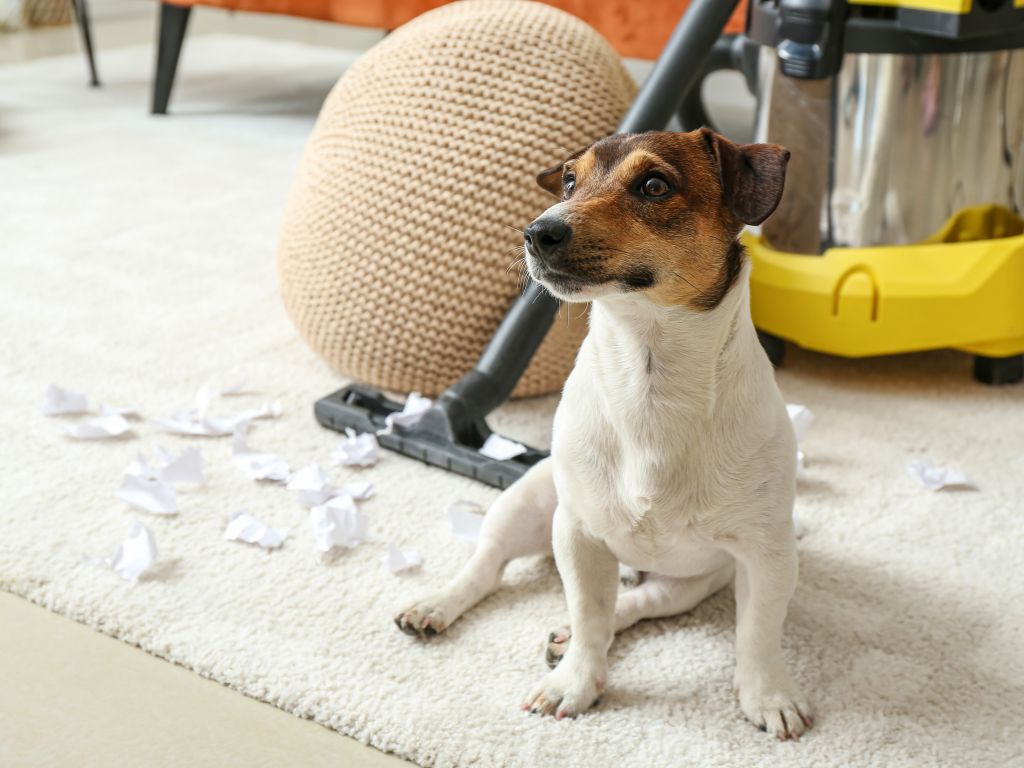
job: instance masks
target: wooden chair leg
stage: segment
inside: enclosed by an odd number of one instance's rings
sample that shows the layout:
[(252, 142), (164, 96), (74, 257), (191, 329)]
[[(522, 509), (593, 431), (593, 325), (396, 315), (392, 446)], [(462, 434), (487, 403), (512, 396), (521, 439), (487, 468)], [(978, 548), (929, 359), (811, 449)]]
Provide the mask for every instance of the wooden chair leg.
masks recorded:
[(180, 6), (162, 2), (160, 9), (160, 17), (156, 68), (153, 87), (152, 114), (166, 114), (181, 49), (184, 39), (191, 10), (191, 6)]
[(87, 0), (70, 0), (72, 9), (81, 35), (84, 48), (86, 53), (90, 76), (90, 85), (94, 87), (100, 86), (95, 59)]

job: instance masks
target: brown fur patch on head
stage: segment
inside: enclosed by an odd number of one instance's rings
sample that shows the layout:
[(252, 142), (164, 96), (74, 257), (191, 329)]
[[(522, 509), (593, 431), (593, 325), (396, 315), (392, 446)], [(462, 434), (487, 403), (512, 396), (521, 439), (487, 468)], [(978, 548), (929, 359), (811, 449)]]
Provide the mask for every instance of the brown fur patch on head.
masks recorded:
[(566, 253), (559, 255), (558, 272), (570, 272), (582, 284), (616, 283), (624, 291), (644, 291), (653, 302), (663, 305), (683, 305), (699, 311), (715, 308), (733, 285), (743, 263), (743, 252), (736, 238), (744, 224), (759, 224), (774, 210), (781, 195), (789, 152), (776, 145), (738, 145), (706, 129), (687, 133), (659, 132), (614, 135), (592, 145), (538, 176), (541, 186), (563, 199), (565, 221), (572, 227), (572, 244)]

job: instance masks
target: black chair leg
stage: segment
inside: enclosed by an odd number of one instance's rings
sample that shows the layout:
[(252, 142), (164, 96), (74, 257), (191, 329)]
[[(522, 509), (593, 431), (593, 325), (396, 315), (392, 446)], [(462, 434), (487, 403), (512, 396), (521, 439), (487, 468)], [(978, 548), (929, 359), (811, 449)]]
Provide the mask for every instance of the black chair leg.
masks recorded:
[(94, 54), (90, 20), (88, 11), (87, 0), (71, 0), (71, 4), (82, 39), (86, 54), (90, 73), (90, 85), (95, 87), (100, 86)]
[(179, 6), (166, 3), (161, 4), (156, 70), (153, 85), (152, 114), (166, 114), (181, 49), (184, 39), (191, 10), (191, 6)]

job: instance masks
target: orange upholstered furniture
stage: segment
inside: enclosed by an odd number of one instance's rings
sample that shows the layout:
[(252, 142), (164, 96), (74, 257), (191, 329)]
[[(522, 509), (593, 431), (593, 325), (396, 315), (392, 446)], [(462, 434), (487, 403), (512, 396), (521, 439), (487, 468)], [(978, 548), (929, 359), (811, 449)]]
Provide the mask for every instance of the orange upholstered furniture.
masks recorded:
[[(447, 0), (172, 0), (163, 2), (161, 9), (161, 25), (153, 107), (154, 113), (165, 113), (189, 13), (193, 5), (217, 7), (229, 10), (290, 15), (312, 19), (391, 30), (427, 11), (445, 4)], [(676, 24), (689, 4), (689, 0), (543, 0), (548, 4), (573, 14), (590, 24), (610, 42), (622, 56), (649, 59), (657, 57)], [(742, 32), (746, 11), (746, 0), (738, 5), (725, 32)]]

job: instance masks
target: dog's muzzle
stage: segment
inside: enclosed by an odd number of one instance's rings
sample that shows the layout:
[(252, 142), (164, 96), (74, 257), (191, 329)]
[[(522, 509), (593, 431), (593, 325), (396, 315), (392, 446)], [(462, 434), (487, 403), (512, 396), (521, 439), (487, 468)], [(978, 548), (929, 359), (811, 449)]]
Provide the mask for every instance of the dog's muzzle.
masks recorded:
[(533, 278), (551, 287), (555, 287), (573, 292), (589, 281), (586, 275), (581, 274), (571, 260), (569, 251), (573, 236), (572, 226), (560, 217), (547, 214), (538, 218), (525, 229), (524, 236), (527, 252), (527, 267)]
[[(532, 255), (543, 262), (558, 262), (560, 258), (566, 251), (572, 239), (572, 229), (570, 225), (559, 217), (541, 216), (532, 222), (524, 231), (525, 242)], [(557, 266), (557, 263), (551, 265)]]

